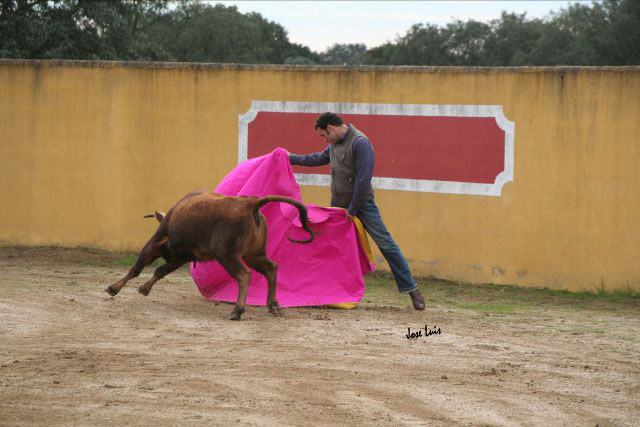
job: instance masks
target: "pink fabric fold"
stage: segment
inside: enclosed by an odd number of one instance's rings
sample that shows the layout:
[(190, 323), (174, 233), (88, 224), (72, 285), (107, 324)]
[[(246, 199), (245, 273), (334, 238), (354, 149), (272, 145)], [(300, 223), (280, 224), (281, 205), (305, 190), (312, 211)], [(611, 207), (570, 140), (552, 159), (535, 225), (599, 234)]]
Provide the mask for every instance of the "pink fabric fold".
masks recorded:
[[(359, 242), (354, 224), (347, 219), (343, 209), (306, 205), (311, 225), (316, 237), (310, 244), (298, 244), (288, 241), (287, 234), (293, 239), (306, 239), (309, 235), (301, 226), (297, 209), (288, 204), (275, 202), (264, 206), (261, 210), (268, 222), (267, 256), (278, 264), (277, 285), (277, 300), (284, 307), (324, 305), (360, 301), (364, 293), (364, 275), (375, 268), (369, 261)], [(280, 195), (301, 201), (301, 193), (289, 162), (287, 152), (281, 148), (276, 148), (272, 153), (245, 161), (232, 170), (220, 183), (214, 191), (220, 194), (232, 196), (253, 196)], [(237, 298), (237, 284), (216, 261), (197, 263), (196, 267), (191, 264), (190, 271), (199, 290), (206, 299), (214, 301), (235, 302)], [(246, 303), (253, 305), (266, 305), (267, 291), (267, 281), (261, 274), (251, 270), (250, 284)]]

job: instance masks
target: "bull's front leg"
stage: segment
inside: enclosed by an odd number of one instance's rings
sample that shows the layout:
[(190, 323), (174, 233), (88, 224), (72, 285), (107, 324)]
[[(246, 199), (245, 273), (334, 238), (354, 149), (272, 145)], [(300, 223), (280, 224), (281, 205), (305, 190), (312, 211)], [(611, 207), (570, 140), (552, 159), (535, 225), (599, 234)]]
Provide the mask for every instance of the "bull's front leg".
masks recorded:
[(115, 283), (106, 288), (105, 291), (114, 297), (126, 284), (130, 280), (137, 277), (145, 267), (161, 256), (161, 247), (167, 243), (168, 239), (166, 237), (161, 239), (155, 239), (153, 238), (147, 242), (141, 251), (134, 265), (124, 277)]
[(187, 262), (185, 261), (177, 261), (165, 264), (159, 267), (155, 270), (154, 274), (151, 279), (141, 286), (139, 287), (138, 291), (143, 295), (147, 296), (150, 292), (153, 286), (156, 282), (164, 277), (168, 274), (176, 270), (182, 266)]

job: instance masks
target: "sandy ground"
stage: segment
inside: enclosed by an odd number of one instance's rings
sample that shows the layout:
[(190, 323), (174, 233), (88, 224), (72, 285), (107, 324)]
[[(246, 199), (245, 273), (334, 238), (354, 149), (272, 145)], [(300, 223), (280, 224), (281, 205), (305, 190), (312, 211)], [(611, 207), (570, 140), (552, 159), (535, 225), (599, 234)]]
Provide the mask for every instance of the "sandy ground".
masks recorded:
[[(543, 306), (520, 313), (496, 315), (429, 304), (423, 313), (406, 306), (366, 303), (351, 311), (310, 308), (286, 309), (286, 318), (274, 318), (262, 307), (249, 307), (241, 322), (225, 320), (233, 306), (204, 301), (184, 268), (158, 283), (147, 298), (137, 293), (138, 279), (112, 299), (102, 289), (122, 276), (129, 267), (114, 264), (114, 255), (92, 250), (0, 248), (0, 425), (227, 425), (232, 424), (285, 425), (571, 425), (640, 425), (640, 313), (636, 310)], [(407, 339), (407, 327), (415, 332), (426, 325), (432, 330), (440, 327), (441, 334)], [(150, 269), (141, 278), (150, 277)]]

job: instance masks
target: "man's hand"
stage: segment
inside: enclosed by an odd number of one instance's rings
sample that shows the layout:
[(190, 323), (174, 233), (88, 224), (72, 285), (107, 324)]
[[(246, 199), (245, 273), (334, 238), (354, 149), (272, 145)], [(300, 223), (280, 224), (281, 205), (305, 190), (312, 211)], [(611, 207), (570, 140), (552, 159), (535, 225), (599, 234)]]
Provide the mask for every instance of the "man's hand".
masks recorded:
[(288, 159), (291, 164), (291, 159), (295, 154), (292, 153), (285, 149), (284, 150), (286, 153)]
[(349, 214), (349, 213), (348, 209), (345, 209), (345, 214), (346, 218), (350, 221), (353, 222), (353, 216)]

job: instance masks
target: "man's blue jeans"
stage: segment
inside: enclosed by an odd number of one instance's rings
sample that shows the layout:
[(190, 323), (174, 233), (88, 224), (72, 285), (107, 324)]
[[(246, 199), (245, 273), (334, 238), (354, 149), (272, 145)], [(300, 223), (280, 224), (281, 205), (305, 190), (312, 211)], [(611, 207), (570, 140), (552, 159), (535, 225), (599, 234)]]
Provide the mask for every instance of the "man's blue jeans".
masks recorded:
[(395, 279), (399, 292), (404, 293), (413, 291), (417, 289), (416, 283), (412, 276), (406, 260), (399, 248), (388, 231), (381, 218), (379, 210), (373, 198), (362, 204), (356, 216), (360, 219), (369, 235), (371, 236), (389, 265)]

